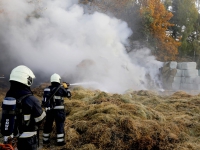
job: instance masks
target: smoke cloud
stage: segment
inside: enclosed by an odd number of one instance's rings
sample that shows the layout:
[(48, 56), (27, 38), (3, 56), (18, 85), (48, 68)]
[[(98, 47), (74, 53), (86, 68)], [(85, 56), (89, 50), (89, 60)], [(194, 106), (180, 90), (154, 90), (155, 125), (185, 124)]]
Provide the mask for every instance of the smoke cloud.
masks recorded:
[(32, 1), (22, 0), (18, 1), (8, 0), (2, 0), (0, 3), (0, 36), (1, 56), (0, 54), (1, 71), (9, 71), (18, 65), (27, 65), (36, 75), (36, 83), (49, 82), (50, 77), (53, 73), (57, 73), (61, 75), (63, 80), (72, 83), (82, 83), (83, 86), (90, 87), (110, 92), (122, 93), (129, 89), (138, 90), (150, 88), (147, 79), (147, 75), (154, 81), (158, 81), (158, 71), (162, 64), (162, 63), (155, 60), (148, 49), (140, 49), (127, 54), (125, 47), (128, 43), (128, 37), (130, 37), (132, 33), (131, 29), (127, 26), (127, 23), (114, 17), (110, 17), (102, 13), (95, 12), (91, 14), (84, 13), (84, 9), (74, 0), (62, 0), (56, 1), (52, 0), (46, 1)]

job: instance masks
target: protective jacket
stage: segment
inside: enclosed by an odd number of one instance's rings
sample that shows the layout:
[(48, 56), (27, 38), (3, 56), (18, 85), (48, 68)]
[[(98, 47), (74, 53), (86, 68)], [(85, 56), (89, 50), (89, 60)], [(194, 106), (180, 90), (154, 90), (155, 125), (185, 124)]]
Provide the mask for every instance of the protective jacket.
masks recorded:
[[(66, 116), (64, 108), (64, 101), (63, 97), (71, 98), (71, 92), (67, 89), (65, 89), (61, 86), (60, 85), (60, 83), (54, 82), (52, 82), (51, 86), (47, 87), (52, 91), (56, 90), (59, 86), (60, 87), (57, 91), (53, 97), (55, 105), (54, 105), (53, 109), (48, 109), (46, 113), (47, 113), (46, 120), (44, 126), (43, 139), (43, 143), (49, 143), (49, 141), (50, 133), (51, 133), (54, 120), (55, 120), (56, 125), (57, 137), (57, 144), (59, 145), (63, 145), (65, 141), (64, 140), (64, 124)], [(45, 93), (45, 88), (44, 91)]]
[(11, 86), (9, 90), (6, 94), (6, 97), (12, 97), (16, 99), (18, 99), (25, 95), (30, 94), (30, 96), (28, 96), (21, 101), (22, 112), (16, 116), (15, 126), (14, 135), (17, 136), (18, 136), (18, 150), (28, 149), (33, 150), (37, 149), (37, 140), (38, 140), (36, 135), (37, 133), (38, 125), (40, 125), (46, 115), (45, 111), (43, 111), (43, 110), (40, 103), (38, 99), (34, 97), (32, 92), (29, 87), (25, 85), (18, 82), (12, 81), (11, 84)]
[[(64, 89), (60, 84), (56, 82), (52, 82), (51, 86), (48, 86), (50, 87), (44, 89), (44, 96), (45, 98), (45, 93), (49, 91), (51, 91), (50, 96), (53, 95), (50, 100), (50, 103), (55, 103), (53, 105), (53, 109), (64, 109), (64, 104), (63, 106), (64, 101), (63, 97), (71, 98), (69, 97), (71, 97), (71, 93), (68, 89)], [(51, 105), (53, 104), (49, 104)]]

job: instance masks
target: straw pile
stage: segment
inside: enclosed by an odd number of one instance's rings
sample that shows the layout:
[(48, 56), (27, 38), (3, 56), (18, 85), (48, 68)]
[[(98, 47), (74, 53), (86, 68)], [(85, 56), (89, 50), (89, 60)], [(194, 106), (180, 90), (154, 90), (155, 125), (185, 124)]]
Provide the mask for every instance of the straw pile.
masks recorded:
[(71, 100), (65, 99), (65, 107), (67, 116), (65, 124), (66, 145), (62, 147), (54, 147), (56, 134), (55, 127), (51, 136), (53, 139), (50, 147), (43, 147), (42, 150), (52, 149), (79, 150), (119, 150), (117, 149), (126, 150), (132, 149), (143, 150), (152, 150), (156, 149), (163, 150), (178, 150), (182, 149), (187, 150), (191, 149), (195, 150), (200, 149), (200, 142), (199, 138), (200, 134), (200, 108), (199, 110), (200, 102), (200, 95), (190, 95), (180, 91), (170, 96), (162, 96), (150, 91), (128, 91), (124, 95), (106, 93), (101, 91), (94, 91), (80, 87), (72, 89), (72, 96)]
[[(150, 91), (128, 91), (124, 95), (107, 93), (97, 90), (96, 91), (82, 88), (83, 87), (75, 87), (77, 88), (71, 89), (72, 95), (71, 99), (65, 99), (65, 108), (67, 117), (66, 118), (65, 125), (66, 145), (61, 147), (55, 146), (56, 138), (55, 124), (51, 137), (51, 145), (44, 147), (41, 146), (40, 150), (120, 150), (128, 150), (132, 149), (139, 150), (200, 150), (200, 95), (192, 95), (179, 91), (170, 96), (162, 96)], [(38, 88), (33, 91), (41, 99), (42, 88)]]

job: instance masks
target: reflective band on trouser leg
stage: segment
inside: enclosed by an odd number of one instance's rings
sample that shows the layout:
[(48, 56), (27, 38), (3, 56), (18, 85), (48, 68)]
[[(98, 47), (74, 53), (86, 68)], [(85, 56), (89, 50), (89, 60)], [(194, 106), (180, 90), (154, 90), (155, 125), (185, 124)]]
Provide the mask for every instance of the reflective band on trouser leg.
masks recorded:
[(35, 131), (31, 132), (24, 132), (18, 137), (21, 138), (25, 138), (32, 137), (32, 136), (37, 134), (37, 132)]
[(55, 106), (54, 109), (64, 109), (64, 106)]
[(57, 142), (63, 142), (64, 140), (64, 134), (57, 134)]
[(50, 136), (50, 133), (43, 133), (43, 139), (44, 141), (48, 141)]
[(62, 100), (63, 98), (64, 97), (58, 96), (54, 96), (54, 99)]

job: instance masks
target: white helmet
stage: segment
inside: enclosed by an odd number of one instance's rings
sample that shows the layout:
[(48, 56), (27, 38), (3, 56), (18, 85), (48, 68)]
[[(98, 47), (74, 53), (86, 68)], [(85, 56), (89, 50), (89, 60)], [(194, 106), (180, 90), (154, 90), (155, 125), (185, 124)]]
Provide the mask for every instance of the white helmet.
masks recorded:
[(16, 81), (26, 85), (30, 87), (32, 85), (33, 81), (33, 80), (35, 77), (35, 76), (31, 70), (27, 67), (23, 65), (21, 65), (17, 67), (12, 70), (11, 72), (9, 81)]
[(60, 83), (61, 82), (61, 78), (60, 75), (59, 75), (55, 73), (51, 76), (50, 81), (52, 82), (56, 82)]

